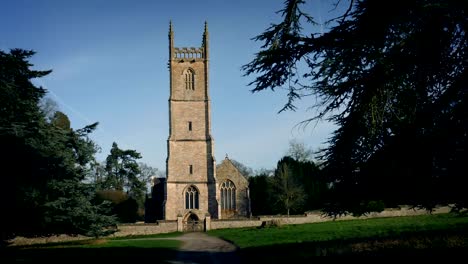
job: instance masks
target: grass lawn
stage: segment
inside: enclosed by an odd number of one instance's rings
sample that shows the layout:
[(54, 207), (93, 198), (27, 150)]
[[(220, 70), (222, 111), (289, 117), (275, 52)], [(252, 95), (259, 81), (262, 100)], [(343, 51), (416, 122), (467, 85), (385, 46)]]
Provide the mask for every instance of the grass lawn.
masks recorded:
[(119, 261), (150, 260), (156, 263), (174, 259), (181, 242), (169, 238), (181, 235), (181, 233), (172, 233), (168, 234), (162, 234), (146, 236), (138, 236), (98, 239), (38, 245), (19, 247), (12, 247), (5, 250), (6, 256), (8, 260), (25, 262), (52, 261), (72, 261), (79, 260), (84, 261), (88, 260), (105, 261)]
[[(240, 249), (240, 257), (243, 263), (285, 263), (310, 262), (314, 255), (426, 255), (457, 254), (464, 255), (468, 248), (468, 217), (449, 214), (432, 215), (340, 221), (298, 225), (285, 225), (277, 227), (214, 230), (207, 232), (211, 235), (217, 236), (235, 243)], [(114, 261), (125, 261), (132, 262), (145, 259), (157, 263), (174, 260), (181, 242), (171, 238), (181, 235), (181, 233), (172, 233), (156, 235), (110, 238), (19, 247), (8, 247), (1, 252), (2, 260), (34, 262), (47, 261), (88, 261), (92, 260), (109, 262)]]
[(181, 242), (176, 240), (155, 240), (143, 238), (132, 238), (134, 239), (122, 240), (106, 240), (102, 242), (92, 243), (79, 246), (77, 248), (151, 248), (172, 249), (177, 249), (180, 245)]
[(468, 249), (468, 217), (449, 214), (386, 218), (379, 218), (360, 220), (337, 221), (298, 225), (285, 225), (278, 227), (231, 229), (211, 230), (209, 234), (223, 238), (236, 244), (241, 249), (241, 253), (247, 260), (261, 255), (264, 262), (302, 261), (314, 255), (356, 255), (415, 254), (425, 254), (429, 253), (436, 254), (448, 251), (463, 251)]

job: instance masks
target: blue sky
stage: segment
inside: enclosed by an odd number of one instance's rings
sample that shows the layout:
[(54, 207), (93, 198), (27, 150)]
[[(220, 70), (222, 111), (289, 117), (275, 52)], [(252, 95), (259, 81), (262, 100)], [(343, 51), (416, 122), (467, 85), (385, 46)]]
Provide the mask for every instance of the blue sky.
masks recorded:
[[(226, 153), (232, 158), (254, 169), (273, 168), (288, 149), (288, 142), (293, 139), (301, 141), (314, 150), (322, 147), (334, 128), (332, 124), (321, 122), (303, 129), (294, 126), (315, 113), (306, 110), (314, 102), (312, 97), (302, 99), (297, 111), (277, 114), (286, 101), (286, 92), (279, 90), (274, 92), (268, 91), (252, 94), (248, 85), (253, 77), (244, 77), (240, 67), (251, 61), (262, 44), (251, 39), (265, 30), (270, 24), (281, 20), (281, 15), (274, 13), (283, 7), (283, 0), (193, 1), (110, 1), (96, 0), (62, 1), (7, 0), (2, 2), (0, 12), (0, 49), (7, 50), (14, 48), (32, 49), (38, 52), (32, 59), (35, 69), (53, 69), (52, 73), (36, 82), (49, 91), (49, 96), (58, 102), (60, 109), (68, 115), (75, 129), (97, 121), (101, 124), (91, 137), (103, 150), (96, 156), (101, 160), (105, 160), (113, 141), (117, 142), (121, 148), (138, 150), (142, 155), (142, 161), (161, 170), (165, 170), (165, 161), (167, 157), (169, 77), (167, 66), (168, 56), (168, 29), (169, 19), (173, 22), (176, 47), (201, 46), (204, 21), (208, 21), (210, 36), (210, 93), (212, 104), (212, 134), (215, 140), (215, 159), (221, 162)], [(330, 15), (329, 1), (319, 0), (304, 8), (319, 21)]]

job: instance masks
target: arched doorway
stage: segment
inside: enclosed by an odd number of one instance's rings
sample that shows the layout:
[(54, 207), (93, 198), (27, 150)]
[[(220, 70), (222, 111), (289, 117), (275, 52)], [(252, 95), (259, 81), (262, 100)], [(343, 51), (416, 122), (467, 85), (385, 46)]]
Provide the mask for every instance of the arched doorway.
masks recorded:
[(184, 225), (184, 231), (187, 232), (202, 232), (203, 230), (203, 221), (200, 220), (197, 215), (191, 212), (187, 214), (183, 223)]

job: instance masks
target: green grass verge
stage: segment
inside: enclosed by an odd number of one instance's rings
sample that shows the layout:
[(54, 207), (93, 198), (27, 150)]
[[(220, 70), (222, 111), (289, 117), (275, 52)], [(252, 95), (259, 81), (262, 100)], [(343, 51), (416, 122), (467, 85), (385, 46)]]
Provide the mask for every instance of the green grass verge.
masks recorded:
[(279, 227), (259, 228), (225, 229), (208, 231), (210, 235), (214, 235), (235, 243), (241, 250), (242, 254), (247, 255), (246, 259), (266, 254), (269, 261), (278, 262), (286, 260), (302, 261), (311, 256), (320, 255), (363, 254), (405, 254), (409, 252), (416, 252), (415, 248), (419, 248), (427, 254), (429, 250), (435, 254), (434, 248), (445, 250), (452, 248), (465, 249), (468, 245), (468, 217), (449, 214), (441, 214), (437, 215), (431, 215), (385, 218), (378, 218), (359, 220), (337, 221), (297, 225), (284, 225)]
[(100, 243), (92, 243), (80, 246), (80, 248), (158, 248), (173, 249), (177, 249), (181, 244), (181, 242), (177, 240), (153, 240), (150, 238), (136, 238), (138, 239), (118, 240), (107, 240)]
[[(157, 263), (175, 259), (178, 249), (182, 242), (177, 240), (169, 239), (181, 235), (181, 233), (171, 233), (169, 234), (162, 234), (146, 236), (96, 239), (47, 244), (29, 246), (25, 247), (12, 247), (5, 249), (2, 253), (7, 260), (14, 261), (28, 262), (51, 261), (60, 261), (79, 260), (84, 261), (88, 260), (119, 261), (129, 261), (149, 259)], [(160, 240), (157, 238), (166, 238)]]

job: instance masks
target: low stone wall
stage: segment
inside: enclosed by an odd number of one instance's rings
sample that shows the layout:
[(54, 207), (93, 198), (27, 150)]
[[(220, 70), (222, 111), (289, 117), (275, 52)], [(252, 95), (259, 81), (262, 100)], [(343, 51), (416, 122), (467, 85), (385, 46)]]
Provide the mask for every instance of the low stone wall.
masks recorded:
[(256, 218), (257, 219), (253, 218), (252, 219), (248, 219), (220, 220), (212, 219), (211, 222), (211, 229), (219, 229), (232, 228), (253, 227), (261, 226), (262, 222), (260, 219)]
[[(387, 217), (409, 216), (429, 214), (426, 210), (409, 209), (411, 207), (403, 207), (398, 209), (394, 208), (390, 208), (378, 213), (371, 213), (365, 216), (358, 217), (354, 217), (350, 215), (335, 218), (324, 216), (320, 211), (308, 212), (303, 215), (290, 215), (292, 216), (278, 215), (253, 217), (249, 219), (230, 219), (220, 220), (207, 218), (206, 225), (206, 230), (215, 229), (255, 227), (259, 227), (263, 225), (271, 223), (284, 224), (301, 224), (323, 222), (335, 220), (348, 220)], [(118, 231), (110, 237), (118, 237), (134, 235), (145, 235), (165, 233), (175, 232), (179, 230), (182, 230), (182, 221), (172, 220), (170, 221), (159, 221), (153, 224), (145, 224), (143, 223), (118, 225)], [(90, 239), (89, 237), (81, 236), (73, 236), (61, 235), (59, 236), (32, 238), (17, 237), (10, 241), (14, 245), (27, 245), (76, 240)], [(446, 213), (450, 212), (450, 207), (441, 207), (434, 210), (432, 214)]]
[[(376, 218), (387, 217), (410, 216), (430, 214), (427, 210), (423, 209), (410, 209), (412, 208), (407, 206), (403, 206), (400, 208), (388, 208), (383, 211), (379, 213), (375, 212), (367, 215), (358, 217), (354, 217), (351, 215), (337, 217), (336, 220), (346, 220), (361, 219)], [(432, 214), (450, 213), (450, 207), (440, 207), (433, 210)], [(320, 215), (320, 212), (313, 212), (312, 215)], [(327, 221), (334, 219), (326, 216)]]
[(177, 231), (177, 220), (171, 221), (159, 221), (156, 223), (143, 224), (145, 223), (137, 224), (126, 224), (118, 225), (118, 231), (111, 236), (117, 237), (135, 235), (144, 235), (155, 234), (175, 232)]
[[(338, 217), (334, 219), (333, 217), (327, 217), (318, 211), (308, 212), (303, 215), (292, 215), (288, 216), (284, 215), (267, 215), (249, 219), (247, 220), (211, 220), (211, 229), (233, 228), (250, 227), (257, 227), (274, 222), (280, 224), (301, 224), (323, 222), (337, 220), (337, 221), (342, 220), (365, 219), (372, 218), (391, 217), (404, 216), (409, 216), (429, 214), (429, 212), (423, 209), (413, 209), (404, 206), (401, 208), (389, 208), (379, 213), (375, 212), (364, 216), (356, 217), (349, 215)], [(446, 213), (450, 212), (450, 207), (441, 207), (434, 210), (432, 214)]]
[[(135, 235), (145, 235), (165, 233), (176, 232), (177, 230), (177, 221), (158, 221), (158, 223), (153, 223), (147, 224), (143, 223), (129, 224), (124, 224), (118, 225), (118, 231), (110, 236), (108, 237), (119, 237)], [(92, 237), (88, 237), (80, 235), (76, 236), (62, 235), (57, 236), (41, 237), (31, 238), (21, 237), (19, 236), (9, 241), (11, 246), (20, 246), (51, 243), (58, 242), (62, 242), (82, 240), (93, 239)]]
[(300, 224), (311, 223), (327, 221), (329, 220), (328, 218), (323, 216), (319, 213), (317, 214), (306, 214), (302, 215), (282, 216), (261, 216), (260, 219), (262, 222), (265, 221), (274, 221), (281, 224)]

